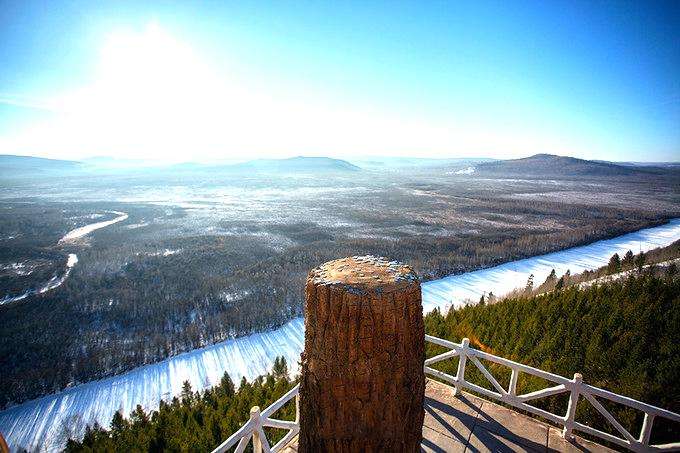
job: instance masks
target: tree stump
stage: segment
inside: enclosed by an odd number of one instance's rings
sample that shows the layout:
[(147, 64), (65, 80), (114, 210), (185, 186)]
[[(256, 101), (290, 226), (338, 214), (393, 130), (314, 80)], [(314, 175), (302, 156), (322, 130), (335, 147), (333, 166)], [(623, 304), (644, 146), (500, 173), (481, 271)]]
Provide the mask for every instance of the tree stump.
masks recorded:
[(305, 347), (302, 357), (302, 369), (300, 393), (300, 420), (299, 451), (308, 453), (325, 452), (414, 452), (420, 450), (424, 412), (424, 331), (420, 281), (410, 267), (387, 259), (366, 256), (348, 258), (327, 262), (309, 273), (305, 290)]

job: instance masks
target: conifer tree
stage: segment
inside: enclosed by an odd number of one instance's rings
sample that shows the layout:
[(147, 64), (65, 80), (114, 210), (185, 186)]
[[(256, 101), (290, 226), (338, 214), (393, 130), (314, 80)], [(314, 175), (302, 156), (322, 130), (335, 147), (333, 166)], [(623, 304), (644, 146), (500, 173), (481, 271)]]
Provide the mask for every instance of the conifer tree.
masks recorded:
[(608, 273), (611, 274), (617, 274), (615, 273), (621, 272), (621, 261), (619, 256), (618, 253), (614, 253), (610, 259), (608, 266)]
[(233, 397), (235, 392), (235, 388), (232, 380), (229, 374), (226, 371), (221, 379), (218, 389), (221, 395), (223, 395), (229, 398)]
[(530, 293), (533, 291), (534, 281), (534, 275), (532, 272), (528, 278), (525, 287), (525, 293), (529, 294)]
[(641, 251), (635, 258), (635, 265), (637, 269), (638, 273), (642, 273), (643, 268), (645, 264), (646, 259), (645, 255)]
[(622, 262), (622, 267), (624, 270), (628, 270), (632, 268), (634, 264), (634, 255), (632, 251), (633, 250), (628, 250), (625, 254), (623, 259)]
[(280, 379), (288, 375), (287, 363), (284, 357), (277, 357), (274, 364), (273, 369), (273, 374), (274, 378)]

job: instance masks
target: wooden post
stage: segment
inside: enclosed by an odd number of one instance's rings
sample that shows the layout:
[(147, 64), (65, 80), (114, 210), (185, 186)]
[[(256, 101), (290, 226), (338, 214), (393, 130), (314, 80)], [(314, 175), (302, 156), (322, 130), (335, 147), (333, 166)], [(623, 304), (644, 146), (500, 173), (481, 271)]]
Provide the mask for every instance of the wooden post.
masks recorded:
[(462, 343), (462, 347), (459, 354), (459, 361), (456, 378), (456, 382), (454, 386), (453, 395), (460, 395), (461, 391), (462, 391), (466, 366), (467, 356), (467, 351), (469, 347), (469, 338), (463, 338)]
[(253, 449), (253, 453), (262, 453), (262, 440), (260, 437), (259, 430), (261, 426), (260, 415), (260, 410), (259, 406), (255, 406), (251, 408), (250, 417), (254, 425), (253, 438), (252, 437)]
[(569, 440), (573, 440), (573, 428), (576, 410), (580, 394), (580, 389), (583, 378), (580, 373), (575, 373), (572, 382), (570, 396), (568, 404), (567, 411), (565, 418), (564, 427), (562, 434), (563, 438)]
[(366, 256), (346, 258), (329, 262), (309, 272), (305, 290), (305, 349), (302, 355), (302, 369), (300, 393), (300, 452), (372, 452), (393, 451), (414, 452), (420, 450), (424, 412), (424, 332), (420, 283), (414, 271), (408, 266), (382, 258)]

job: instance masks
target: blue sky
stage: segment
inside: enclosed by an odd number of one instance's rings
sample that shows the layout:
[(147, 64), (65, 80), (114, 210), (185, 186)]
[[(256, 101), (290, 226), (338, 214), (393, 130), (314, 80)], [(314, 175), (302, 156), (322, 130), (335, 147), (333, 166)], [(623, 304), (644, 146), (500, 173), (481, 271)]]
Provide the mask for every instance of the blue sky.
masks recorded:
[(106, 155), (183, 161), (263, 156), (318, 155), (346, 156), (379, 155), (438, 157), (518, 157), (545, 152), (596, 159), (654, 161), (680, 160), (680, 2), (272, 2), (144, 2), (0, 1), (0, 152), (66, 158)]

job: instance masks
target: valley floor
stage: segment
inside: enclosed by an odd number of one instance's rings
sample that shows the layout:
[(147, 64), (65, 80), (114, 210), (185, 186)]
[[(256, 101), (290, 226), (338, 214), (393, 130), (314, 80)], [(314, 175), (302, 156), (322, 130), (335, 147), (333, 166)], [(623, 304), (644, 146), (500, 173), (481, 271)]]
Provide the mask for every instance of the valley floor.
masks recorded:
[[(61, 392), (15, 406), (0, 413), (0, 430), (7, 438), (12, 448), (22, 447), (47, 451), (60, 450), (69, 436), (81, 437), (86, 424), (97, 422), (104, 426), (108, 425), (114, 413), (120, 410), (127, 415), (138, 403), (148, 410), (156, 409), (161, 399), (168, 400), (180, 393), (183, 381), (188, 380), (194, 389), (203, 389), (217, 384), (224, 372), (228, 372), (234, 382), (238, 383), (242, 377), (250, 379), (268, 372), (276, 356), (284, 356), (295, 373), (304, 338), (302, 318), (297, 318), (278, 329), (228, 341), (187, 353), (113, 377), (77, 386)], [(476, 301), (484, 294), (490, 292), (501, 295), (525, 283), (530, 274), (534, 274), (536, 281), (541, 281), (554, 269), (559, 275), (570, 269), (573, 273), (606, 265), (612, 253), (624, 254), (627, 250), (644, 251), (668, 245), (680, 238), (680, 218), (666, 224), (583, 246), (521, 260), (486, 269), (423, 283), (423, 305), (425, 313), (437, 308), (444, 310), (460, 306), (468, 301)]]

